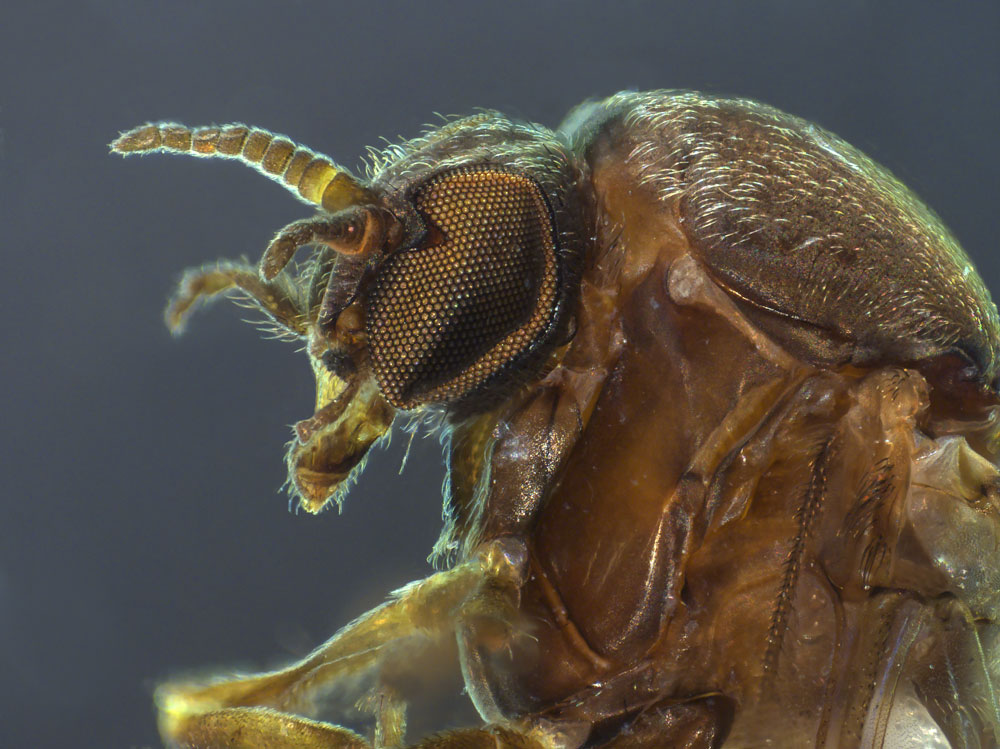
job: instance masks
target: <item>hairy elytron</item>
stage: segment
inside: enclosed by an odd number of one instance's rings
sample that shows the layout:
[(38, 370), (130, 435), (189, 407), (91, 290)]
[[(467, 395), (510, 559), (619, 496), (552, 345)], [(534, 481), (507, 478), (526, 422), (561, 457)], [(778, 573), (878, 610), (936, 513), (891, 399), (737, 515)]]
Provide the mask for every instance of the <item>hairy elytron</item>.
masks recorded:
[[(404, 745), (406, 695), (397, 682), (415, 648), (456, 639), (463, 680), (484, 724), (416, 740), (420, 747), (996, 746), (1000, 736), (996, 686), (1000, 677), (1000, 493), (996, 466), (1000, 325), (995, 307), (971, 263), (935, 215), (894, 178), (858, 151), (816, 126), (757, 103), (670, 91), (622, 94), (580, 107), (555, 131), (488, 112), (455, 120), (377, 156), (365, 180), (282, 137), (239, 125), (191, 129), (168, 123), (125, 132), (111, 147), (119, 153), (171, 151), (239, 159), (281, 183), (319, 210), (279, 231), (257, 267), (234, 261), (187, 272), (167, 313), (176, 328), (197, 299), (239, 291), (306, 347), (317, 381), (316, 414), (299, 424), (287, 458), (291, 484), (303, 509), (317, 513), (339, 494), (399, 412), (436, 412), (447, 435), (446, 524), (434, 554), (443, 570), (403, 589), (297, 663), (277, 672), (198, 683), (165, 683), (156, 694), (164, 740), (185, 747), (355, 747)], [(314, 718), (321, 694), (357, 690), (374, 713), (371, 738)], [(303, 245), (314, 249), (301, 269), (288, 263)]]

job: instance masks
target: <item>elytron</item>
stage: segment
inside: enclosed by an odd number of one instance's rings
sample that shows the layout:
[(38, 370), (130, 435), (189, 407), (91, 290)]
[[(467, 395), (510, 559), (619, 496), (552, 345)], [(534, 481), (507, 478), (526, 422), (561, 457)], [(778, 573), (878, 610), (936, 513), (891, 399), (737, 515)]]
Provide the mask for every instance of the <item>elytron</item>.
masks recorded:
[[(316, 211), (277, 232), (257, 266), (232, 261), (187, 272), (168, 310), (168, 324), (179, 328), (195, 302), (229, 292), (243, 295), (289, 335), (304, 340), (317, 385), (315, 415), (297, 424), (286, 463), (300, 507), (314, 513), (338, 501), (370, 449), (401, 415), (434, 415), (446, 435), (445, 526), (433, 553), (441, 571), (398, 591), (298, 662), (272, 673), (163, 684), (156, 694), (162, 738), (170, 746), (207, 747), (994, 747), (1000, 743), (1000, 485), (996, 463), (1000, 323), (995, 305), (966, 255), (938, 218), (888, 172), (828, 131), (758, 103), (678, 91), (620, 94), (581, 106), (556, 131), (486, 112), (453, 121), (378, 154), (363, 179), (281, 136), (241, 125), (192, 129), (169, 123), (139, 126), (111, 144), (116, 153), (178, 152), (240, 160), (287, 187)], [(483, 723), (408, 740), (404, 732), (418, 649), (456, 650), (465, 687)], [(337, 691), (368, 707), (366, 735), (326, 720), (327, 697)]]

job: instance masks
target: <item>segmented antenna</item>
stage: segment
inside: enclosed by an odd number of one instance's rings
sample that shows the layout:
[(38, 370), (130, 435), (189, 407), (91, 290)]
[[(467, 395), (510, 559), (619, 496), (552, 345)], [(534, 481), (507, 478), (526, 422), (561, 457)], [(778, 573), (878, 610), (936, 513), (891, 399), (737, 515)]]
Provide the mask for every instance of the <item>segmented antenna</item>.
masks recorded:
[(111, 150), (123, 154), (162, 152), (186, 153), (199, 157), (237, 159), (283, 185), (307, 203), (318, 205), (331, 213), (353, 206), (375, 202), (372, 193), (344, 168), (325, 156), (299, 146), (286, 137), (261, 129), (238, 124), (193, 128), (175, 123), (145, 124), (123, 133), (110, 146)]

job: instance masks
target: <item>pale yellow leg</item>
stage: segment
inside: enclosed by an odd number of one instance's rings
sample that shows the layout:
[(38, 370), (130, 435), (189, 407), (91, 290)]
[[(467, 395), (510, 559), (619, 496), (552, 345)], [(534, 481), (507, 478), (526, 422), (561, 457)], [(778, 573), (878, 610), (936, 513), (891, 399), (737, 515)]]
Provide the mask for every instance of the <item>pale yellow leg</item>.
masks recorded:
[(169, 746), (204, 749), (222, 748), (231, 749), (371, 749), (371, 745), (361, 736), (345, 728), (279, 712), (273, 709), (256, 707), (222, 709), (192, 716), (176, 725), (173, 734), (164, 737)]
[(414, 745), (412, 749), (550, 749), (533, 737), (519, 731), (497, 726), (488, 726), (480, 728), (455, 730), (434, 735), (425, 739)]
[[(190, 721), (184, 733), (175, 740), (175, 746), (209, 749), (224, 747), (228, 749), (371, 749), (371, 744), (357, 734), (344, 728), (281, 713), (264, 708), (232, 708), (198, 716)], [(548, 749), (544, 744), (524, 733), (497, 725), (479, 728), (461, 729), (433, 735), (413, 745), (414, 749)]]
[[(166, 683), (156, 691), (161, 733), (168, 744), (187, 747), (237, 746), (356, 747), (359, 737), (346, 729), (275, 711), (279, 710), (309, 714), (311, 697), (337, 681), (364, 673), (377, 666), (387, 646), (414, 635), (437, 636), (451, 634), (465, 604), (477, 600), (483, 587), (515, 589), (523, 573), (525, 558), (523, 547), (511, 541), (496, 541), (484, 547), (475, 557), (451, 570), (433, 575), (398, 591), (393, 599), (353, 621), (302, 661), (275, 672), (207, 683)], [(394, 734), (394, 728), (382, 725), (382, 734)], [(281, 743), (286, 735), (294, 737), (295, 743)], [(382, 722), (386, 716), (377, 713), (376, 718)]]

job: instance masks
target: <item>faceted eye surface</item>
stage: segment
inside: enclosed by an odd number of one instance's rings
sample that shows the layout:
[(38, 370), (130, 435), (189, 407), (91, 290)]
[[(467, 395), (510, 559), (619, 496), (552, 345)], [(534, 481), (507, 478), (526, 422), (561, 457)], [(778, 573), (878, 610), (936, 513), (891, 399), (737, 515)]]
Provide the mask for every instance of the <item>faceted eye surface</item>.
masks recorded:
[(556, 249), (550, 211), (542, 191), (531, 178), (495, 169), (478, 168), (449, 171), (426, 182), (414, 196), (415, 205), (426, 221), (431, 239), (424, 245), (392, 255), (381, 264), (368, 297), (367, 323), (369, 343), (376, 377), (386, 400), (403, 409), (423, 403), (455, 400), (486, 386), (513, 366), (548, 328), (555, 303), (557, 286)]

